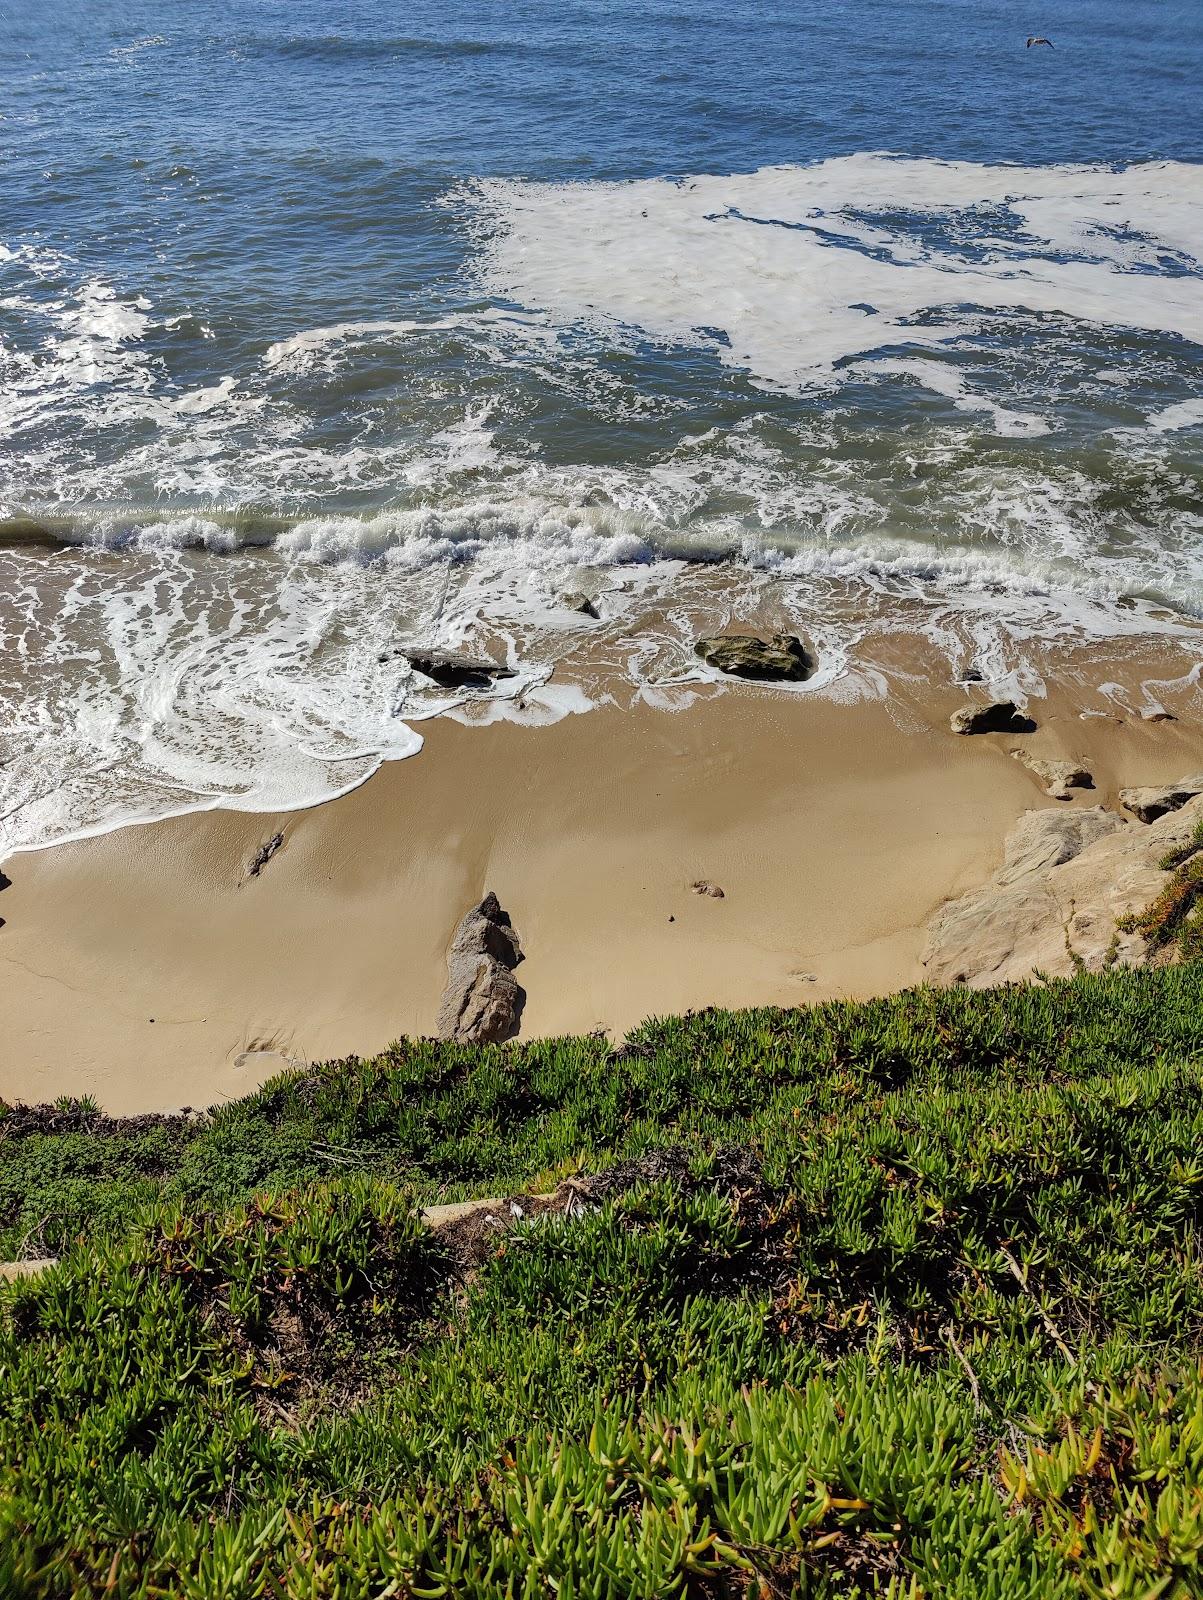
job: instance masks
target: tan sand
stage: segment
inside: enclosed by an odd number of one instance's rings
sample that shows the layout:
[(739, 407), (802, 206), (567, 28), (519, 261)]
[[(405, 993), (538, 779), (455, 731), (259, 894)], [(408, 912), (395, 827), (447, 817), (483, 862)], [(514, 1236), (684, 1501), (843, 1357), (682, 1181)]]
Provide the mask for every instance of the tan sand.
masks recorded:
[[(445, 948), (455, 920), (490, 887), (512, 915), (528, 955), (518, 974), (529, 995), (522, 1036), (605, 1028), (621, 1033), (647, 1016), (711, 1004), (797, 1003), (830, 995), (882, 993), (920, 980), (924, 922), (941, 901), (985, 879), (1000, 861), (1003, 835), (1021, 811), (1046, 801), (1035, 777), (1009, 755), (1016, 738), (951, 736), (946, 717), (964, 698), (954, 686), (928, 692), (917, 667), (914, 687), (885, 703), (846, 705), (741, 687), (680, 712), (606, 709), (543, 728), (426, 723), (423, 753), (386, 768), (354, 794), (311, 811), (269, 817), (220, 812), (181, 818), (9, 860), (0, 911), (0, 1097), (30, 1101), (90, 1093), (114, 1113), (209, 1104), (245, 1093), (285, 1065), (377, 1050), (398, 1036), (431, 1031), (445, 975)], [(1203, 767), (1203, 707), (1195, 690), (1172, 703), (1183, 720), (1158, 724), (1079, 715), (1104, 704), (1066, 665), (1055, 701), (1034, 706), (1042, 726), (1026, 743), (1039, 754), (1084, 757), (1100, 787), (1073, 803), (1112, 801), (1119, 784), (1168, 780)], [(286, 841), (257, 878), (243, 882), (247, 862), (279, 828)], [(691, 892), (700, 877), (724, 888), (722, 900)], [(1168, 656), (1157, 675), (1171, 677), (1190, 664)], [(1114, 669), (1132, 682), (1141, 675), (1130, 661)]]

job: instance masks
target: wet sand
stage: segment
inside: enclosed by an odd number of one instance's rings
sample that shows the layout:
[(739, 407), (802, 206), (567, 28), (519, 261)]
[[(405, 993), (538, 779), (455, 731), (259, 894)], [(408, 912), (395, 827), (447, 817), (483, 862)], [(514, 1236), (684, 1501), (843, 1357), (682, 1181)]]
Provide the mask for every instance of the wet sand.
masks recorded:
[[(677, 712), (607, 708), (541, 728), (426, 722), (420, 755), (385, 767), (357, 792), (313, 810), (269, 816), (219, 812), (191, 815), (9, 859), (0, 904), (0, 1098), (34, 1101), (89, 1093), (113, 1113), (207, 1105), (245, 1093), (286, 1065), (378, 1050), (400, 1035), (431, 1032), (445, 976), (445, 951), (454, 922), (488, 888), (496, 891), (519, 931), (528, 957), (517, 973), (528, 994), (522, 1037), (604, 1028), (621, 1034), (646, 1016), (708, 1005), (792, 1004), (834, 995), (870, 996), (921, 981), (924, 924), (939, 903), (990, 876), (1011, 823), (1033, 805), (1056, 805), (1009, 751), (1021, 742), (1039, 755), (1084, 758), (1098, 785), (1074, 804), (1111, 803), (1120, 784), (1169, 780), (1203, 767), (1203, 700), (1195, 689), (1178, 691), (1176, 722), (1146, 723), (1133, 715), (1080, 715), (1107, 707), (1067, 666), (1057, 696), (1032, 704), (1040, 729), (1030, 736), (953, 737), (946, 718), (965, 698), (953, 685), (928, 690), (920, 672), (886, 702), (846, 705), (741, 686)], [(247, 865), (278, 830), (285, 840), (257, 877), (246, 878)], [(721, 900), (692, 892), (698, 878), (722, 887)], [(1189, 666), (1177, 655), (1156, 665), (1166, 678)]]

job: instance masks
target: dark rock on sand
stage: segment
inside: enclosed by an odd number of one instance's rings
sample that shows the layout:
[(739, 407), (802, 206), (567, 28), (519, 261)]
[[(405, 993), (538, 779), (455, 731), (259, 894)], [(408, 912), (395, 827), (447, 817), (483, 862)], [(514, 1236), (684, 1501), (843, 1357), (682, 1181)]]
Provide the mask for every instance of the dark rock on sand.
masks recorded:
[(950, 727), (952, 732), (963, 735), (999, 732), (1032, 732), (1037, 725), (1010, 701), (998, 701), (985, 704), (963, 706), (950, 717)]
[(515, 673), (510, 669), (488, 660), (480, 660), (442, 652), (412, 651), (403, 649), (397, 652), (417, 672), (444, 687), (488, 687), (494, 680), (514, 677)]
[(1142, 822), (1151, 823), (1167, 813), (1180, 809), (1196, 796), (1203, 792), (1203, 773), (1181, 779), (1170, 785), (1139, 787), (1122, 789), (1119, 794), (1120, 803)]
[(778, 634), (765, 638), (754, 635), (717, 635), (700, 638), (695, 645), (695, 653), (708, 664), (729, 675), (755, 681), (805, 681), (814, 673), (816, 662), (799, 639), (794, 635)]
[(563, 608), (589, 617), (596, 620), (601, 617), (595, 601), (586, 594), (579, 592), (572, 592), (562, 595), (558, 602)]
[(491, 891), (457, 925), (448, 954), (448, 979), (437, 1022), (437, 1036), (442, 1039), (476, 1043), (505, 1041), (517, 1036), (526, 995), (512, 974), (523, 958), (518, 936), (495, 896)]
[(694, 882), (691, 886), (694, 893), (698, 895), (718, 899), (725, 899), (725, 893), (723, 889), (709, 880), (702, 879)]
[(261, 846), (248, 864), (244, 881), (258, 877), (263, 870), (284, 843), (284, 835), (282, 831), (276, 833)]

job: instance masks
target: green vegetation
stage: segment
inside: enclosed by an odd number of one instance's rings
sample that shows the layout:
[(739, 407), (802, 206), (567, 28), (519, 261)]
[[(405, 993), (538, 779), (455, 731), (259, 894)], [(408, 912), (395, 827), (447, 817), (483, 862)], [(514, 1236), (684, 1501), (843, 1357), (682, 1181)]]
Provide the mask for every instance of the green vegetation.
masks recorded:
[(1203, 913), (1197, 905), (1203, 890), (1203, 818), (1199, 819), (1188, 841), (1167, 853), (1159, 862), (1160, 869), (1172, 874), (1164, 889), (1143, 912), (1123, 918), (1118, 924), (1119, 932), (1139, 932), (1155, 950), (1173, 945), (1183, 960), (1197, 961), (1203, 958)]
[[(775, 1596), (1182, 1597), (1203, 1593), (1203, 1281), (1197, 1232), (1203, 1193), (1203, 968), (1188, 965), (987, 992), (922, 990), (872, 1004), (700, 1015), (648, 1023), (618, 1050), (593, 1037), (475, 1050), (416, 1042), (277, 1082), (208, 1118), (106, 1120), (88, 1106), (0, 1110), (0, 1219), (10, 1249), (66, 1251), (58, 1269), (0, 1291), (0, 1595), (378, 1600), (416, 1597)], [(414, 1208), (447, 1195), (534, 1194), (513, 1228), (430, 1232)]]
[(1158, 864), (1160, 870), (1170, 872), (1181, 866), (1203, 848), (1203, 817), (1200, 817), (1187, 840), (1163, 855)]

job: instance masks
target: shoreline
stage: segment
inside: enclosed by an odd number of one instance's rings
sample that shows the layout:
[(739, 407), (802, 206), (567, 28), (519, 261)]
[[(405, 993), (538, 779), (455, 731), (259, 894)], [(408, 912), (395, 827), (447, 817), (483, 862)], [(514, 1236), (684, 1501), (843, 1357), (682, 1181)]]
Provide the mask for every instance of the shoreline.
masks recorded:
[[(717, 1005), (799, 1004), (833, 996), (870, 997), (921, 982), (925, 923), (943, 902), (985, 881), (1000, 862), (1003, 836), (1026, 809), (1060, 806), (1009, 750), (1085, 760), (1097, 784), (1069, 804), (1112, 805), (1121, 785), (1172, 780), (1203, 767), (1203, 693), (1185, 684), (1166, 705), (1180, 720), (1151, 723), (1109, 712), (1094, 687), (1110, 665), (1094, 650), (1079, 673), (1067, 651), (1048, 699), (1034, 701), (1035, 734), (955, 737), (947, 721), (966, 695), (920, 654), (889, 699), (848, 704), (739, 685), (678, 711), (607, 707), (539, 728), (503, 722), (471, 727), (443, 716), (421, 724), (425, 748), (321, 807), (286, 813), (195, 812), (8, 858), (0, 904), (0, 1098), (30, 1102), (90, 1094), (113, 1113), (202, 1107), (247, 1093), (288, 1065), (379, 1051), (397, 1037), (432, 1033), (446, 974), (446, 946), (461, 915), (491, 888), (512, 917), (527, 957), (517, 974), (527, 994), (521, 1039), (601, 1029), (620, 1035), (646, 1017)], [(1183, 678), (1185, 653), (1179, 649), (1114, 661), (1115, 681)], [(249, 862), (276, 832), (284, 839), (258, 876), (244, 880)], [(721, 900), (692, 892), (699, 878), (723, 887)]]

